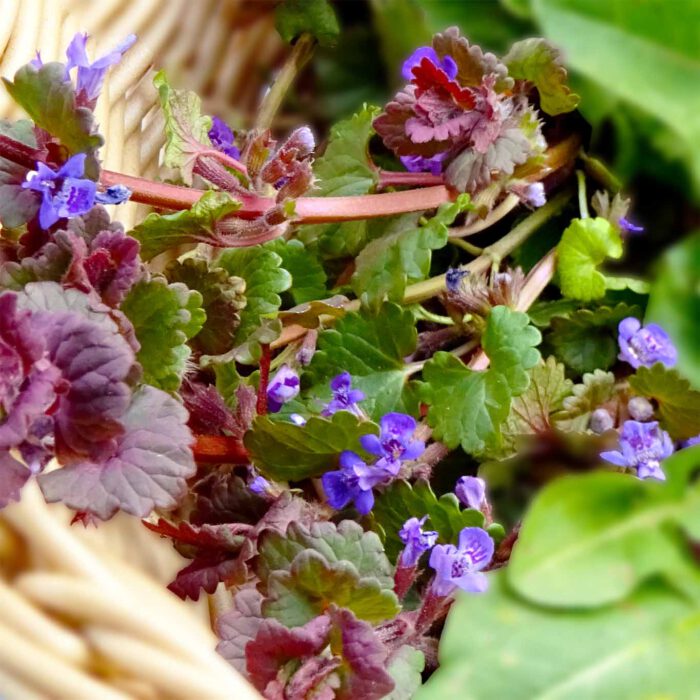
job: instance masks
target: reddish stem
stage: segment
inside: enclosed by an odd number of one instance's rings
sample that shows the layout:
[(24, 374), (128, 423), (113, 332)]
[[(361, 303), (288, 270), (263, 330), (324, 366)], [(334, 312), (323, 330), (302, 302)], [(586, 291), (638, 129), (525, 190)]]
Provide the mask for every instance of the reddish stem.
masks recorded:
[(380, 170), (379, 175), (379, 188), (383, 189), (392, 186), (427, 186), (444, 185), (445, 183), (443, 176), (429, 173), (419, 172), (403, 172)]
[(215, 435), (198, 435), (193, 449), (194, 457), (197, 462), (210, 464), (214, 463), (247, 464), (251, 461), (245, 448), (238, 439), (232, 437)]
[(262, 353), (259, 366), (260, 370), (260, 375), (257, 399), (257, 411), (258, 415), (265, 415), (267, 412), (267, 393), (269, 378), (271, 358), (271, 349), (269, 344), (261, 344)]
[(35, 170), (37, 161), (43, 160), (44, 153), (41, 151), (21, 142), (4, 135), (0, 135), (0, 155), (17, 164), (30, 169)]

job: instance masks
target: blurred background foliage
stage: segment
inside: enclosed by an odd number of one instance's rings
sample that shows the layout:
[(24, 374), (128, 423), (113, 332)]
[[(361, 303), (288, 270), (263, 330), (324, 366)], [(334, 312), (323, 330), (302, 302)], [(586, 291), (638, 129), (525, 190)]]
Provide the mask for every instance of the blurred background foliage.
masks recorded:
[(581, 95), (580, 111), (592, 127), (587, 151), (603, 159), (624, 184), (624, 192), (632, 198), (631, 220), (645, 227), (645, 233), (632, 239), (619, 272), (643, 275), (653, 281), (649, 307), (650, 317), (666, 326), (679, 347), (682, 372), (700, 388), (700, 237), (690, 235), (700, 224), (700, 0), (349, 0), (333, 2), (342, 30), (336, 45), (319, 48), (288, 104), (294, 116), (316, 125), (319, 133), (327, 133), (328, 125), (356, 111), (363, 103), (384, 104), (399, 85), (401, 63), (415, 47), (429, 43), (432, 33), (456, 24), (471, 42), (502, 55), (514, 41), (531, 36), (545, 36), (562, 49), (573, 89)]

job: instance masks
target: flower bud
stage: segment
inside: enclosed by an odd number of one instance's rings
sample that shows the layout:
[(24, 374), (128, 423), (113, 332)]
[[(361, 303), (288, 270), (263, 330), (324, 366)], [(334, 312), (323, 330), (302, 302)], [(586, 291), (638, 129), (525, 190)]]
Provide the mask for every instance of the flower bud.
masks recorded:
[(637, 421), (648, 421), (654, 416), (654, 408), (649, 399), (639, 396), (631, 398), (627, 405), (628, 412), (633, 419)]
[(589, 424), (590, 429), (597, 434), (601, 434), (613, 428), (614, 424), (613, 418), (607, 410), (603, 408), (599, 408), (592, 413)]

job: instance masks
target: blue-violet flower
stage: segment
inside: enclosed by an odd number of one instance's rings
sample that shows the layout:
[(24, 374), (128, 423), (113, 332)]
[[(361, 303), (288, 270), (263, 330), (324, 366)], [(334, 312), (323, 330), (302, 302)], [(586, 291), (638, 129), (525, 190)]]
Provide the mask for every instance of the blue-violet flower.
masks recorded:
[(70, 157), (56, 172), (42, 162), (37, 162), (37, 170), (28, 173), (22, 187), (38, 192), (42, 195), (42, 202), (39, 211), (39, 224), (43, 229), (47, 229), (62, 218), (69, 218), (79, 216), (88, 212), (94, 205), (96, 190), (96, 183), (83, 177), (86, 154), (80, 153)]
[(329, 505), (338, 511), (343, 508), (352, 500), (358, 512), (363, 515), (369, 513), (374, 504), (373, 486), (378, 483), (390, 480), (392, 475), (380, 469), (374, 470), (363, 462), (357, 454), (351, 451), (343, 451), (339, 458), (340, 470), (325, 473), (322, 477), (322, 483)]
[(407, 568), (415, 567), (422, 554), (432, 548), (437, 541), (438, 533), (434, 531), (423, 531), (422, 527), (428, 517), (427, 515), (420, 519), (413, 517), (407, 520), (398, 534), (405, 546), (400, 556), (400, 566)]
[(409, 415), (398, 413), (387, 413), (380, 421), (380, 436), (369, 434), (361, 437), (360, 442), (363, 448), (368, 452), (380, 458), (375, 466), (397, 473), (401, 461), (417, 459), (425, 450), (425, 442), (414, 438), (414, 433), (417, 426), (416, 421)]
[(269, 412), (274, 413), (279, 412), (283, 404), (287, 403), (293, 399), (298, 395), (300, 387), (299, 375), (292, 369), (287, 364), (282, 365), (268, 385), (267, 393), (268, 407)]
[(618, 327), (618, 341), (620, 349), (619, 359), (627, 362), (635, 368), (642, 366), (650, 367), (659, 361), (669, 367), (675, 365), (677, 358), (677, 351), (667, 333), (659, 326), (655, 324), (649, 324), (642, 326), (639, 320), (633, 317), (628, 317), (621, 321)]
[(416, 155), (401, 156), (400, 160), (408, 172), (428, 172), (436, 176), (442, 174), (445, 159), (449, 154), (448, 150), (437, 154), (431, 157), (424, 157)]
[(458, 546), (450, 545), (435, 545), (431, 553), (429, 564), (435, 571), (435, 577), (432, 584), (432, 591), (435, 595), (442, 596), (450, 595), (457, 587), (467, 592), (480, 593), (485, 591), (488, 584), (486, 576), (481, 572), (491, 561), (494, 551), (494, 545), (493, 541), (486, 531), (477, 527), (466, 527), (460, 532)]
[(619, 228), (623, 231), (629, 233), (639, 233), (644, 231), (644, 227), (638, 226), (634, 224), (624, 217), (620, 217), (618, 221)]
[(356, 404), (360, 401), (364, 400), (365, 395), (360, 389), (351, 389), (352, 379), (350, 373), (344, 372), (331, 379), (330, 386), (333, 393), (333, 398), (322, 411), (322, 416), (329, 416), (334, 414), (338, 411), (345, 410), (353, 413), (359, 415), (360, 411)]
[(660, 466), (660, 462), (671, 455), (675, 449), (668, 433), (660, 429), (658, 422), (641, 422), (628, 420), (623, 425), (619, 440), (619, 450), (602, 452), (600, 458), (618, 466), (637, 469), (637, 475), (640, 479), (653, 478), (659, 480), (665, 480), (665, 475)]
[(458, 292), (463, 279), (469, 275), (469, 271), (458, 268), (448, 267), (446, 274), (446, 287), (448, 291), (453, 293)]
[(136, 41), (136, 37), (133, 33), (128, 36), (112, 51), (91, 63), (87, 55), (86, 46), (88, 35), (79, 33), (74, 36), (66, 51), (68, 60), (66, 68), (66, 79), (69, 79), (69, 71), (77, 67), (77, 73), (76, 92), (79, 98), (84, 98), (88, 104), (94, 103), (99, 96), (108, 68), (120, 61), (122, 56)]
[(485, 501), (486, 485), (484, 480), (480, 478), (471, 476), (463, 476), (457, 482), (455, 489), (455, 493), (463, 505), (469, 508), (480, 510)]
[(456, 78), (458, 70), (457, 64), (451, 56), (447, 55), (441, 60), (432, 46), (424, 46), (416, 49), (404, 62), (402, 66), (402, 76), (405, 80), (410, 81), (414, 79), (413, 68), (419, 66), (424, 59), (427, 59), (446, 74), (450, 81)]
[(235, 137), (234, 133), (228, 125), (218, 117), (212, 116), (212, 126), (208, 133), (209, 138), (216, 149), (237, 160), (240, 159), (240, 151), (235, 145), (234, 139)]

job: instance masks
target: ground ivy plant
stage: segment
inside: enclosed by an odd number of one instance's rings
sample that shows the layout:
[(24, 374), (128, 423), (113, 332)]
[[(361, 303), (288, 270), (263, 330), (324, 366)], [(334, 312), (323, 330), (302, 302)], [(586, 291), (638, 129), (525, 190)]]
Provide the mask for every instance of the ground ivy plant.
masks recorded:
[[(697, 565), (700, 495), (694, 476), (699, 463), (700, 391), (680, 369), (688, 363), (664, 327), (664, 308), (679, 329), (684, 320), (655, 289), (647, 318), (648, 284), (610, 272), (630, 237), (644, 235), (602, 163), (584, 152), (585, 130), (557, 48), (540, 38), (519, 42), (500, 58), (475, 46), (453, 26), (405, 58), (400, 91), (384, 106), (358, 105), (357, 113), (320, 135), (304, 124), (284, 135), (268, 128), (292, 77), (317, 42), (331, 44), (339, 28), (323, 0), (278, 6), (278, 29), (293, 45), (290, 58), (260, 106), (259, 121), (240, 131), (205, 110), (199, 97), (160, 72), (153, 78), (166, 126), (163, 162), (173, 177), (157, 182), (102, 169), (95, 108), (106, 72), (136, 40), (130, 36), (111, 53), (91, 62), (82, 33), (70, 42), (65, 63), (44, 63), (39, 56), (4, 84), (30, 118), (0, 125), (0, 507), (21, 498), (24, 484), (35, 478), (48, 502), (63, 502), (86, 525), (125, 511), (170, 541), (189, 562), (168, 587), (183, 599), (210, 594), (220, 653), (267, 698), (617, 698), (687, 690), (700, 660), (700, 570)], [(119, 222), (119, 209), (128, 200), (152, 206), (152, 212), (127, 232)], [(678, 284), (668, 270), (659, 285)]]

